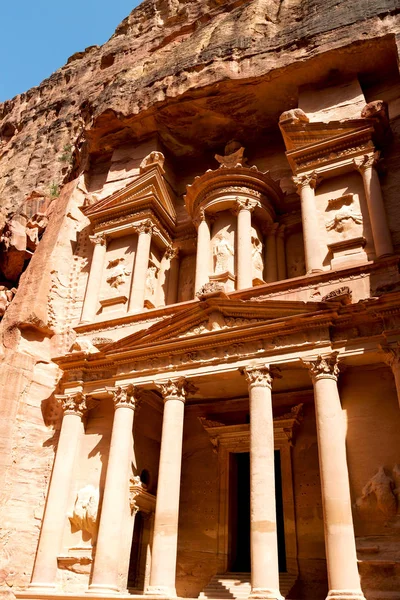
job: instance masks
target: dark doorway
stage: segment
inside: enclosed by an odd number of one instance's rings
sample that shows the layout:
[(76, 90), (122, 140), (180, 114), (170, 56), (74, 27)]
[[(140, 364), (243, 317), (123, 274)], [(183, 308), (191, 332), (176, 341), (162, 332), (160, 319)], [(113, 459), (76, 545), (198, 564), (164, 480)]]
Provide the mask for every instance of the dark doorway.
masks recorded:
[(139, 585), (140, 571), (139, 567), (140, 557), (140, 553), (143, 530), (143, 519), (142, 514), (139, 510), (135, 516), (134, 530), (133, 533), (128, 574), (128, 581), (127, 585), (128, 589), (136, 589)]
[[(229, 571), (234, 572), (242, 572), (247, 573), (251, 571), (250, 550), (250, 453), (230, 453), (230, 483), (229, 498), (230, 548)], [(279, 572), (286, 572), (286, 560), (283, 507), (282, 484), (280, 458), (280, 452), (276, 449), (275, 454), (276, 509), (278, 542)]]

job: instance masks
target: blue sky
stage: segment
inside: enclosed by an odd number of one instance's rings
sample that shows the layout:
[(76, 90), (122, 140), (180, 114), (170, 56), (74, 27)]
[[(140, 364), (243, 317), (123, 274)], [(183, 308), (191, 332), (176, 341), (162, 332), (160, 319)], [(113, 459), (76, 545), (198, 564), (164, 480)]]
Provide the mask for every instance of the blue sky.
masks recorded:
[(0, 39), (0, 103), (38, 84), (64, 64), (69, 56), (91, 45), (102, 44), (111, 36), (119, 23), (139, 4), (139, 0), (66, 0), (2, 0), (1, 5), (1, 17), (2, 25)]

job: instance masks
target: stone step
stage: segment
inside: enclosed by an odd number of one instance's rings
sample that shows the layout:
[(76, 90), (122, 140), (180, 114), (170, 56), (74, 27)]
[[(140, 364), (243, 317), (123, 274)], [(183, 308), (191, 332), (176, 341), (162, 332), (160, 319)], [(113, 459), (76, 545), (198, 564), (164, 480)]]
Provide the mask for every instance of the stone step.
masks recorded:
[[(204, 589), (199, 596), (199, 600), (247, 600), (251, 591), (250, 578), (250, 573), (227, 573), (215, 575)], [(296, 576), (288, 573), (282, 573), (280, 576), (280, 591), (283, 597), (287, 596), (296, 581)]]

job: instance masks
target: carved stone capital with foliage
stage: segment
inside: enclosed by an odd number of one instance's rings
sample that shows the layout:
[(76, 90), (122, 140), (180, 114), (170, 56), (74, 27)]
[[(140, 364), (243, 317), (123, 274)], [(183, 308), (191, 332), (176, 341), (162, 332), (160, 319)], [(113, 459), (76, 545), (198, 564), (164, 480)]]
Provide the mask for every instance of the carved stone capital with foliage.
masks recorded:
[(384, 360), (392, 369), (400, 366), (400, 347), (399, 343), (394, 345), (382, 345), (381, 347), (384, 356)]
[(136, 225), (134, 229), (136, 233), (141, 234), (153, 235), (156, 230), (155, 226), (150, 219), (148, 219)]
[(91, 235), (89, 236), (89, 240), (90, 240), (92, 244), (97, 245), (106, 246), (107, 244), (107, 238), (105, 234), (103, 233), (97, 233), (99, 234)]
[(320, 175), (315, 171), (314, 172), (302, 175), (298, 175), (293, 177), (292, 179), (297, 188), (298, 193), (301, 194), (301, 190), (306, 187), (310, 187), (312, 189), (316, 189), (317, 186), (321, 179)]
[(165, 258), (168, 260), (172, 260), (178, 257), (179, 255), (179, 248), (171, 246), (165, 250)]
[(133, 410), (137, 409), (140, 403), (139, 394), (139, 390), (132, 384), (123, 387), (119, 386), (112, 388), (106, 388), (107, 392), (113, 396), (113, 400), (115, 408), (116, 409), (121, 407), (130, 408)]
[(274, 377), (280, 377), (280, 373), (279, 369), (275, 366), (271, 367), (267, 365), (263, 366), (251, 367), (245, 367), (239, 370), (245, 377), (250, 389), (254, 387), (265, 387), (272, 388), (272, 384)]
[(379, 160), (380, 156), (380, 152), (375, 152), (370, 154), (365, 154), (364, 156), (353, 159), (353, 163), (356, 169), (362, 173), (368, 169), (374, 168), (377, 164)]
[(309, 369), (311, 377), (314, 382), (324, 378), (337, 380), (340, 372), (338, 362), (339, 364), (338, 352), (334, 352), (326, 356), (319, 355), (315, 360), (303, 360), (303, 364)]
[(256, 209), (259, 204), (257, 201), (251, 200), (247, 198), (241, 198), (237, 197), (235, 200), (235, 206), (234, 211), (236, 214), (244, 210), (251, 212), (252, 212)]
[(169, 379), (169, 381), (161, 382), (155, 386), (161, 391), (164, 401), (165, 402), (169, 400), (179, 400), (185, 403), (188, 394), (196, 392), (198, 388), (189, 381), (183, 377), (173, 380)]
[(94, 405), (93, 401), (89, 400), (86, 395), (79, 391), (78, 392), (74, 392), (63, 395), (56, 395), (55, 397), (58, 403), (60, 404), (63, 411), (64, 415), (75, 415), (81, 418), (85, 415), (87, 411), (91, 409)]

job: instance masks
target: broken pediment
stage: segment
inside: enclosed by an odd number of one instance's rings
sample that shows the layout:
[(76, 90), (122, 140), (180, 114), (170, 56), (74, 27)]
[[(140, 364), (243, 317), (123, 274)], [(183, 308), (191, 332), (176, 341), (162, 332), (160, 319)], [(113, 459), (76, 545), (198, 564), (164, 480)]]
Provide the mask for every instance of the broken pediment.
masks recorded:
[(326, 122), (309, 122), (290, 115), (294, 111), (289, 111), (281, 116), (279, 125), (287, 150), (286, 154), (290, 165), (295, 173), (301, 171), (315, 168), (322, 164), (333, 162), (344, 157), (356, 156), (374, 148), (374, 138), (376, 122), (372, 119), (365, 118)]
[(309, 302), (269, 300), (261, 301), (252, 300), (248, 301), (237, 301), (226, 298), (211, 298), (197, 303), (189, 309), (184, 309), (172, 316), (168, 317), (146, 329), (135, 333), (121, 340), (103, 348), (103, 352), (108, 355), (138, 349), (144, 346), (184, 342), (191, 338), (211, 337), (217, 335), (245, 334), (256, 327), (272, 326), (285, 327), (289, 318), (292, 327), (302, 323), (309, 315), (314, 317), (317, 311), (323, 312), (333, 306), (316, 302)]
[(116, 216), (120, 216), (127, 213), (134, 213), (149, 207), (153, 208), (156, 214), (171, 228), (176, 222), (176, 214), (172, 192), (169, 187), (164, 177), (164, 171), (160, 162), (153, 161), (144, 167), (140, 176), (134, 181), (122, 189), (114, 193), (110, 196), (82, 209), (84, 214), (89, 218), (91, 222), (96, 224), (110, 220)]

